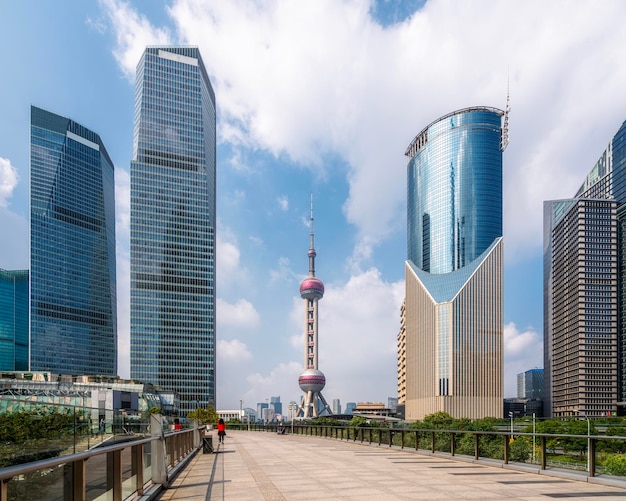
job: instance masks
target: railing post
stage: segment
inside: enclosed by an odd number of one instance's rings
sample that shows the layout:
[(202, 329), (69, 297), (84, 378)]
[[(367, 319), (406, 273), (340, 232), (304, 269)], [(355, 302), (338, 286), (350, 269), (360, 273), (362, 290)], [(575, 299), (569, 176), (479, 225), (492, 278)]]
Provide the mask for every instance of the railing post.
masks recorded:
[(451, 441), (450, 446), (451, 452), (451, 456), (455, 456), (455, 433), (451, 433)]
[(122, 501), (122, 471), (121, 450), (115, 450), (115, 451), (107, 453), (107, 490), (112, 492), (112, 497), (113, 501)]
[(77, 460), (72, 463), (72, 472), (73, 478), (72, 482), (73, 500), (76, 501), (86, 501), (86, 467), (85, 460)]
[(588, 438), (588, 448), (589, 476), (594, 478), (596, 469), (596, 439), (592, 438)]
[(402, 429), (401, 434), (401, 449), (404, 449), (405, 439), (405, 431), (406, 430)]
[(159, 484), (166, 488), (168, 487), (166, 456), (166, 449), (164, 432), (163, 427), (163, 419), (161, 415), (155, 414), (150, 414), (150, 423), (151, 435), (154, 436), (160, 437), (160, 440), (151, 443), (151, 467), (152, 481), (157, 484)]
[(546, 456), (546, 437), (542, 435), (540, 438), (541, 446), (541, 470), (545, 470), (546, 468), (547, 461)]
[(418, 451), (419, 449), (419, 431), (416, 430), (415, 433), (415, 450)]
[(431, 433), (431, 453), (435, 454), (435, 433), (433, 430)]
[(474, 455), (474, 459), (477, 460), (479, 459), (479, 436), (481, 436), (477, 433), (474, 433), (474, 450), (475, 454)]
[(504, 464), (508, 464), (509, 456), (510, 439), (511, 440), (512, 440), (512, 435), (511, 438), (507, 435), (503, 435), (504, 439), (504, 459), (503, 457)]
[(132, 457), (132, 461), (131, 465), (132, 473), (136, 479), (136, 491), (139, 496), (143, 495), (144, 477), (144, 463), (143, 456), (144, 448), (143, 444), (141, 445), (133, 446), (131, 450)]
[(0, 481), (0, 501), (8, 501), (8, 485), (9, 479), (5, 480)]

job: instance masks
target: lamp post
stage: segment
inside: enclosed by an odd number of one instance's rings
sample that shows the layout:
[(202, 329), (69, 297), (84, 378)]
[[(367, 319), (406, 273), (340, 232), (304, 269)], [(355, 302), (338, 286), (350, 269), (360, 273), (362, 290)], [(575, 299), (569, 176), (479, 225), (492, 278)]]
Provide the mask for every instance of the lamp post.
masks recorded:
[(513, 420), (514, 414), (511, 410), (509, 413), (509, 415), (511, 426), (511, 433), (509, 441), (511, 444), (513, 441)]
[(586, 419), (587, 423), (587, 434), (588, 438), (587, 443), (587, 470), (590, 474), (591, 470), (591, 459), (590, 455), (591, 451), (590, 425), (590, 420), (588, 416), (584, 412), (577, 410), (576, 411), (577, 413), (581, 415)]
[(535, 425), (535, 414), (533, 411), (533, 465), (535, 461), (535, 434), (536, 430)]

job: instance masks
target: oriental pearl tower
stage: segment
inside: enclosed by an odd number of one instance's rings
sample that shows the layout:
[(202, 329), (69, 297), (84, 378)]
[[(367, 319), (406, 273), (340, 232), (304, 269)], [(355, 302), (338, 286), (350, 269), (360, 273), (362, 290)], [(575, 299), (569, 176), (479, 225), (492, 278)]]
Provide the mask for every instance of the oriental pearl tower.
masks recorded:
[[(309, 267), (309, 276), (302, 281), (300, 287), (300, 294), (304, 301), (305, 333), (304, 356), (304, 370), (298, 380), (300, 388), (304, 393), (298, 412), (298, 417), (306, 418), (319, 416), (325, 411), (329, 414), (333, 413), (321, 393), (326, 383), (324, 374), (318, 369), (318, 302), (324, 295), (324, 286), (322, 281), (315, 277), (315, 262), (316, 252), (314, 248), (313, 209), (313, 200), (311, 195), (310, 236), (310, 247), (308, 251)], [(323, 406), (320, 411), (320, 401)]]

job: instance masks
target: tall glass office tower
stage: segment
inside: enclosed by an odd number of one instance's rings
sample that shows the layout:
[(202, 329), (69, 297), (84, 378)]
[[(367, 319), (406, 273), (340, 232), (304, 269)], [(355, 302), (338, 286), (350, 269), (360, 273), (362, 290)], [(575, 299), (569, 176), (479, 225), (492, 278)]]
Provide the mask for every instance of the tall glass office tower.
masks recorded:
[(626, 122), (624, 122), (596, 163), (572, 199), (544, 201), (544, 414), (549, 417), (560, 417), (626, 415)]
[(114, 176), (114, 166), (99, 136), (92, 131), (70, 119), (33, 106), (31, 112), (31, 327), (30, 370), (80, 375), (117, 375), (117, 334)]
[(29, 274), (28, 270), (11, 271), (0, 269), (0, 371), (28, 371), (29, 310)]
[(459, 110), (439, 118), (420, 132), (407, 148), (407, 228), (406, 295), (402, 318), (402, 347), (399, 351), (399, 365), (402, 369), (402, 388), (399, 392), (399, 405), (405, 404), (405, 419), (421, 419), (427, 414), (442, 411), (457, 417), (477, 418), (502, 415), (503, 384), (502, 215), (502, 186), (503, 112), (495, 108), (477, 107)]
[(165, 390), (177, 392), (183, 414), (198, 407), (215, 406), (215, 232), (216, 118), (215, 96), (198, 49), (193, 47), (147, 47), (137, 67), (133, 159), (131, 166), (131, 377), (160, 386)]

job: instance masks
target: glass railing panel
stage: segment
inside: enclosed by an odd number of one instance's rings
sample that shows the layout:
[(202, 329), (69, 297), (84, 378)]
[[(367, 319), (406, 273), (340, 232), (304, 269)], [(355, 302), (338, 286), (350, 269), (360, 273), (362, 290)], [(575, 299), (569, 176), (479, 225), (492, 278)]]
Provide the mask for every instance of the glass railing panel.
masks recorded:
[(87, 461), (86, 476), (86, 497), (87, 501), (104, 501), (110, 499), (112, 500), (112, 492), (108, 492), (110, 487), (107, 483), (107, 454), (99, 454), (89, 458)]
[(60, 465), (60, 466), (15, 477), (8, 482), (7, 487), (8, 501), (64, 501), (64, 495), (63, 490), (64, 488), (66, 471), (69, 465)]
[(143, 453), (144, 469), (144, 474), (143, 476), (144, 480), (144, 484), (150, 482), (152, 477), (152, 455), (151, 453), (154, 442), (149, 442), (144, 445)]
[(121, 451), (122, 475), (122, 499), (126, 499), (137, 490), (136, 482), (137, 476), (133, 471), (132, 458), (132, 447), (129, 447)]

